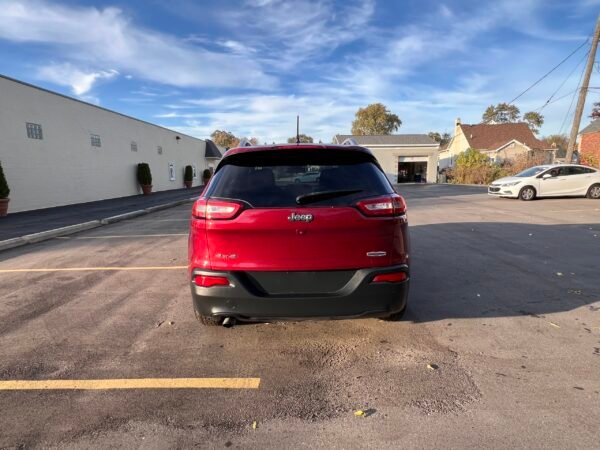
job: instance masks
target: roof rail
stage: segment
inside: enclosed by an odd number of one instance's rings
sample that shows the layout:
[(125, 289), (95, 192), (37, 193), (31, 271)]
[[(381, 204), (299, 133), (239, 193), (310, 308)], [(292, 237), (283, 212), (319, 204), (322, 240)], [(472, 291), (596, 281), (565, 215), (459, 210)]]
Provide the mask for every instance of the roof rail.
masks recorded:
[(347, 138), (347, 139), (343, 141), (341, 145), (348, 146), (357, 146), (359, 145), (355, 139), (353, 138)]

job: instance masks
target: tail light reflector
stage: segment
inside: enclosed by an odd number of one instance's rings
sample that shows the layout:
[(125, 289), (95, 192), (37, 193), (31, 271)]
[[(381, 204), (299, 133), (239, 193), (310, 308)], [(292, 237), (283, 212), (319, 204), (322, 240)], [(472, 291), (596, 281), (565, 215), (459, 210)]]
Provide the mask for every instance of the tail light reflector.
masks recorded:
[(231, 281), (226, 277), (218, 276), (196, 275), (194, 278), (194, 283), (198, 286), (202, 287), (225, 286), (229, 286)]
[(243, 206), (239, 203), (201, 198), (194, 203), (192, 210), (193, 217), (200, 219), (218, 220), (231, 219), (238, 215), (238, 213), (242, 210)]
[(392, 273), (382, 274), (376, 275), (373, 279), (372, 283), (380, 283), (384, 282), (391, 283), (395, 283), (405, 281), (408, 277), (406, 272), (396, 272)]
[(368, 199), (357, 202), (357, 206), (362, 213), (368, 216), (381, 217), (400, 216), (405, 214), (407, 208), (403, 197), (397, 194), (392, 194), (392, 195)]

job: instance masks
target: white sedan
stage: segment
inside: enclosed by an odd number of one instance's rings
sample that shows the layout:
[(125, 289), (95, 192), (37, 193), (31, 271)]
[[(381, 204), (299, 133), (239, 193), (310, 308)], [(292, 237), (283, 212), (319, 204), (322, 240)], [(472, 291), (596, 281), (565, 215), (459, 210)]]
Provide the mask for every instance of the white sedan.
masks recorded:
[(600, 170), (582, 165), (566, 164), (546, 165), (532, 167), (513, 176), (499, 179), (493, 182), (488, 188), (488, 194), (501, 197), (519, 198), (526, 201), (532, 200), (538, 197), (583, 196), (595, 199), (600, 199)]

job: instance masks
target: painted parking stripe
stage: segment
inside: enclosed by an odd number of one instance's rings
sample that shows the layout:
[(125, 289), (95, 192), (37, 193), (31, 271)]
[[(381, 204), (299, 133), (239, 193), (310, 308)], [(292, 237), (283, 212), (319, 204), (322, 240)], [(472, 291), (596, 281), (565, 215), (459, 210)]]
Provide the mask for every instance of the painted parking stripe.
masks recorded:
[(16, 380), (0, 381), (0, 391), (5, 390), (102, 390), (129, 389), (258, 389), (260, 384), (260, 378), (144, 378), (140, 379), (107, 379), (85, 380)]
[(178, 270), (187, 269), (187, 266), (150, 266), (146, 267), (95, 267), (73, 268), (33, 268), (11, 269), (0, 269), (0, 273), (21, 273), (44, 272), (72, 272), (95, 271), (133, 271), (156, 270)]

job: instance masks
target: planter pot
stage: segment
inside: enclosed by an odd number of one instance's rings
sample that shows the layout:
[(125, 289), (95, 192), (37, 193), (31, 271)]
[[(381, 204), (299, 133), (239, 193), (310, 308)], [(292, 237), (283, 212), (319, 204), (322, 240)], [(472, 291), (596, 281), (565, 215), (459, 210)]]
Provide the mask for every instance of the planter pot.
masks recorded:
[(0, 199), (0, 217), (6, 216), (7, 214), (9, 199), (7, 198), (5, 199)]
[(144, 195), (148, 195), (151, 194), (152, 190), (152, 185), (141, 185), (142, 190)]
[(203, 184), (206, 185), (207, 185), (210, 180), (210, 178), (204, 178), (203, 180)]
[(184, 184), (187, 189), (188, 187), (188, 189), (192, 187), (193, 181), (184, 181)]

